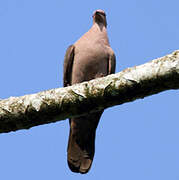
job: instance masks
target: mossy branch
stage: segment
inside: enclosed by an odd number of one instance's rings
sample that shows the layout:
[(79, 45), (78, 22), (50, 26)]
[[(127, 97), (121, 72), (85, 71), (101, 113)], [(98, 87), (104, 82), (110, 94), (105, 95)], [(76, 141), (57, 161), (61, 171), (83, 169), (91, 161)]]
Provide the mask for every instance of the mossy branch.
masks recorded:
[(36, 94), (27, 95), (19, 97), (12, 97), (0, 101), (0, 133), (14, 131), (21, 129), (27, 129), (39, 125), (63, 120), (70, 117), (74, 117), (86, 114), (128, 102), (167, 90), (174, 89), (179, 89), (179, 50), (168, 55), (151, 61), (145, 64), (126, 69), (118, 73), (102, 78), (97, 79), (67, 87), (43, 91)]

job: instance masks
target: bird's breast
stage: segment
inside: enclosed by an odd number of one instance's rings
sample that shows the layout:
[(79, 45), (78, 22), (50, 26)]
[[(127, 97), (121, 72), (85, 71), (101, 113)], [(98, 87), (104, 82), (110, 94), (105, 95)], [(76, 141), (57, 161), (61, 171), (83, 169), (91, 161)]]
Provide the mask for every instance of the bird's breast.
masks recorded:
[(89, 45), (84, 45), (75, 49), (75, 55), (73, 64), (72, 75), (72, 84), (77, 83), (79, 83), (85, 81), (90, 81), (88, 80), (94, 79), (98, 77), (102, 77), (107, 75), (108, 64), (108, 60), (109, 56), (108, 53), (107, 48), (103, 47), (99, 44), (91, 44)]

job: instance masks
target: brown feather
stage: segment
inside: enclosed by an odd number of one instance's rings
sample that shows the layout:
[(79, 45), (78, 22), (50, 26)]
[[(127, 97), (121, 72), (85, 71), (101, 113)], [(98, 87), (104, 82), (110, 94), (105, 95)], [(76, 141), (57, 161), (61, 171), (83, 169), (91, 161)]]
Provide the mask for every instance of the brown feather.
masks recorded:
[[(73, 45), (72, 45), (67, 49), (64, 62), (64, 86), (66, 86), (74, 84), (79, 83), (100, 77), (107, 76), (107, 75), (115, 72), (115, 57), (114, 53), (109, 44), (106, 27), (107, 25), (105, 13), (101, 10), (97, 10), (93, 16), (93, 25), (90, 30), (86, 33)], [(96, 129), (101, 116), (103, 111), (98, 112), (89, 114), (88, 115), (70, 119), (70, 130), (68, 146), (68, 164), (70, 169), (74, 172), (87, 173), (91, 166), (93, 159), (95, 151), (95, 139)]]

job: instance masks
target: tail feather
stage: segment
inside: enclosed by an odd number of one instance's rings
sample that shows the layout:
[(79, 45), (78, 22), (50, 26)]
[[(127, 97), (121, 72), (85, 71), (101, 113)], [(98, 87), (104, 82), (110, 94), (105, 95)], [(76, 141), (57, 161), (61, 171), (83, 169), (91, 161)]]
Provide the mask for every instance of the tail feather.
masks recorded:
[(70, 138), (71, 144), (69, 141), (68, 150), (68, 164), (70, 169), (74, 172), (87, 173), (89, 170), (91, 166), (94, 154), (94, 151), (89, 153), (91, 154), (91, 155), (81, 148), (77, 143), (75, 139), (71, 136)]
[(95, 135), (97, 126), (102, 112), (97, 112), (99, 113), (94, 113), (87, 116), (76, 118), (70, 120), (70, 132), (68, 146), (68, 165), (72, 172), (78, 172), (83, 174), (88, 172), (92, 164), (93, 159), (95, 150)]

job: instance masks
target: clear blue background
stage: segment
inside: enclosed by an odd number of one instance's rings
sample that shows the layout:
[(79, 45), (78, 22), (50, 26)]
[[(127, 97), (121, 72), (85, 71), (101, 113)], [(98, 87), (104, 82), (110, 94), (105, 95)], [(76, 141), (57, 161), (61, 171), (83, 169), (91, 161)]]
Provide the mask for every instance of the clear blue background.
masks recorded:
[[(67, 47), (72, 44), (92, 26), (92, 15), (93, 11), (100, 8), (106, 11), (108, 23), (108, 33), (111, 45), (115, 52), (117, 57), (117, 72), (129, 67), (142, 64), (150, 60), (166, 55), (179, 48), (179, 0), (154, 0), (146, 1), (142, 0), (110, 1), (94, 0), (88, 1), (76, 0), (78, 1), (55, 0), (0, 0), (0, 80), (1, 84), (0, 93), (0, 98), (7, 98), (11, 96), (20, 96), (63, 86), (62, 85), (63, 58)], [(178, 107), (179, 91), (171, 90), (136, 101), (107, 109), (103, 115), (97, 130), (96, 147), (96, 151), (94, 161), (90, 172), (86, 175), (74, 174), (68, 168), (66, 161), (66, 153), (69, 130), (68, 120), (55, 123), (34, 127), (29, 130), (22, 130), (5, 134), (0, 134), (0, 178), (3, 180), (33, 180), (40, 179), (47, 180), (51, 179), (56, 180), (62, 179), (67, 180), (107, 179), (136, 180), (179, 180), (179, 130)]]

